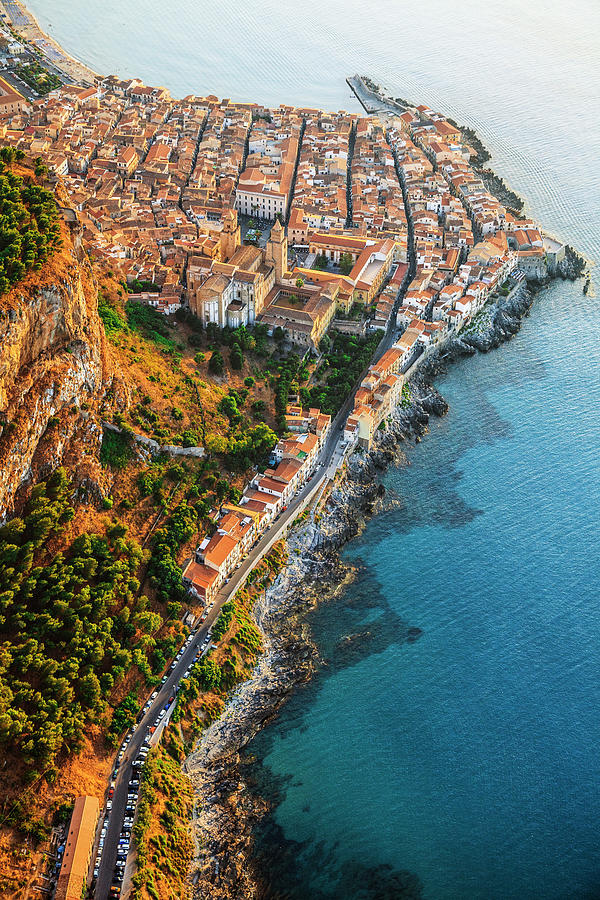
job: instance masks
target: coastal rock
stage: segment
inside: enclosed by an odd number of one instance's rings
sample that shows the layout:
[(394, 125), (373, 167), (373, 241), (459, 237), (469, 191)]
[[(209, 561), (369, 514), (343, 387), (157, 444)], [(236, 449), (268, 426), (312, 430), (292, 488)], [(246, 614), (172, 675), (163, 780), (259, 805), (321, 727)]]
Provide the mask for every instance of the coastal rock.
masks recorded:
[(564, 279), (573, 281), (584, 276), (588, 268), (588, 264), (584, 257), (575, 251), (571, 246), (567, 245), (565, 249), (565, 257), (557, 266), (556, 274), (560, 277)]
[[(406, 464), (404, 449), (408, 442), (420, 440), (432, 416), (445, 415), (448, 404), (431, 384), (431, 379), (453, 360), (498, 346), (516, 333), (534, 298), (525, 285), (487, 310), (478, 330), (460, 335), (428, 358), (410, 381), (411, 403), (397, 408), (386, 422), (385, 429), (376, 432), (372, 451), (356, 451), (348, 460), (344, 477), (336, 482), (321, 513), (314, 513), (289, 535), (290, 562), (253, 613), (264, 635), (266, 649), (251, 680), (238, 688), (224, 716), (208, 729), (184, 765), (192, 781), (197, 798), (194, 824), (196, 846), (200, 848), (191, 875), (195, 898), (258, 900), (263, 895), (264, 873), (255, 869), (254, 828), (269, 811), (269, 802), (249, 789), (239, 753), (263, 724), (275, 714), (296, 683), (309, 679), (320, 660), (302, 619), (309, 608), (342, 590), (353, 576), (353, 569), (341, 561), (337, 550), (362, 530), (368, 517), (398, 499), (388, 495), (377, 478), (389, 463)], [(422, 631), (415, 627), (407, 634), (407, 641), (418, 641)]]
[(407, 408), (397, 408), (382, 431), (378, 431), (372, 451), (355, 453), (349, 458), (344, 478), (336, 483), (320, 515), (313, 514), (289, 535), (290, 562), (255, 608), (254, 617), (264, 636), (265, 650), (251, 679), (236, 690), (224, 715), (206, 731), (195, 750), (183, 764), (197, 794), (193, 827), (196, 846), (200, 849), (191, 876), (195, 897), (222, 900), (261, 897), (262, 873), (254, 870), (254, 827), (269, 811), (268, 803), (248, 790), (239, 753), (266, 722), (273, 717), (295, 685), (310, 678), (320, 660), (303, 620), (308, 609), (341, 591), (354, 576), (354, 570), (340, 559), (337, 550), (362, 529), (369, 515), (398, 500), (388, 496), (378, 477), (389, 462), (406, 462), (403, 448), (408, 440), (416, 440), (425, 431), (431, 415), (441, 415), (447, 411), (447, 403), (434, 388), (423, 380), (412, 385), (412, 402)]

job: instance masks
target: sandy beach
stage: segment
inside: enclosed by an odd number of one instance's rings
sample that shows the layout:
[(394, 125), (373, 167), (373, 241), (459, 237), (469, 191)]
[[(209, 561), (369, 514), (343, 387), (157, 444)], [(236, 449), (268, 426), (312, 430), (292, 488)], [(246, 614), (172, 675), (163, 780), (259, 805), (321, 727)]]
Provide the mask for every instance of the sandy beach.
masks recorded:
[(69, 54), (54, 40), (41, 29), (37, 21), (33, 15), (20, 0), (0, 0), (0, 14), (5, 24), (9, 26), (22, 40), (30, 45), (44, 56), (51, 65), (65, 74), (69, 80), (84, 85), (92, 85), (98, 77), (97, 73)]

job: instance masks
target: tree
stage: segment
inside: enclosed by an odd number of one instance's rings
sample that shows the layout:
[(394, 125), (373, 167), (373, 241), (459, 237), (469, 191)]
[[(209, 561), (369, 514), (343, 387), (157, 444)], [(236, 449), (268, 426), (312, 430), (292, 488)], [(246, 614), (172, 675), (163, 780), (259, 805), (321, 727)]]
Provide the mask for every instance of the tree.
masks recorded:
[(218, 405), (218, 411), (227, 417), (231, 423), (235, 423), (240, 420), (240, 415), (236, 399), (236, 397), (232, 395), (227, 395), (221, 399)]
[(226, 438), (222, 434), (216, 433), (212, 433), (207, 435), (205, 443), (207, 451), (214, 454), (222, 454), (227, 452), (228, 443)]
[(354, 265), (353, 259), (352, 255), (348, 252), (343, 252), (340, 257), (339, 266), (340, 270), (343, 275), (349, 275)]
[(222, 375), (224, 371), (224, 362), (223, 358), (221, 354), (218, 350), (214, 350), (209, 361), (208, 368), (211, 373), (217, 375)]
[(222, 338), (222, 332), (221, 328), (217, 324), (213, 322), (209, 322), (206, 326), (206, 334), (209, 342), (216, 343), (220, 343)]
[(194, 666), (192, 675), (197, 681), (202, 690), (216, 690), (220, 687), (221, 679), (221, 670), (217, 663), (212, 658), (206, 658)]
[(231, 351), (230, 356), (230, 365), (233, 370), (241, 370), (243, 367), (243, 357), (242, 352), (239, 345), (234, 345)]
[(102, 695), (101, 686), (97, 676), (93, 672), (84, 676), (79, 683), (79, 692), (83, 705), (89, 709), (96, 707)]
[(266, 410), (266, 403), (263, 399), (259, 399), (252, 402), (251, 407), (252, 413), (255, 417), (259, 418), (263, 417)]

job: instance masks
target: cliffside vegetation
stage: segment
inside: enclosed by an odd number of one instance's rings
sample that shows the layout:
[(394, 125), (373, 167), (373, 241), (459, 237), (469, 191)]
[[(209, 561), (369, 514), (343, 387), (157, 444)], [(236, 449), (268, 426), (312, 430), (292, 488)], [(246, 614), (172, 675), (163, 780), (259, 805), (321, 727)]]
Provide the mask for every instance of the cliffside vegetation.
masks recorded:
[(57, 777), (53, 768), (59, 752), (80, 750), (87, 723), (103, 716), (111, 690), (123, 678), (147, 642), (146, 637), (160, 627), (163, 619), (147, 610), (148, 600), (138, 595), (139, 583), (135, 576), (143, 555), (138, 543), (126, 538), (126, 529), (117, 523), (109, 524), (104, 534), (81, 534), (62, 552), (54, 552), (53, 542), (66, 537), (75, 512), (69, 501), (69, 479), (61, 468), (44, 483), (36, 485), (21, 517), (15, 517), (0, 529), (0, 617), (2, 693), (0, 697), (0, 738), (5, 750), (21, 757), (27, 769), (26, 780), (33, 780), (43, 772), (48, 780)]
[(193, 801), (191, 784), (181, 770), (179, 760), (181, 756), (181, 744), (174, 735), (165, 744), (151, 752), (144, 766), (137, 819), (134, 830), (137, 850), (137, 871), (133, 878), (133, 900), (176, 900), (187, 895), (185, 883), (194, 848), (189, 833), (189, 822)]
[(304, 388), (299, 392), (305, 406), (319, 407), (325, 413), (335, 415), (349, 395), (361, 372), (368, 366), (381, 339), (382, 333), (378, 331), (365, 338), (361, 338), (355, 335), (336, 332), (323, 338), (321, 349), (324, 353), (324, 359), (314, 376), (314, 384), (309, 388)]
[[(23, 160), (23, 152), (10, 147), (1, 147), (0, 152), (0, 294), (4, 293), (32, 270), (38, 270), (52, 252), (60, 246), (61, 241), (57, 207), (53, 194), (35, 182), (34, 172), (19, 173), (15, 169), (15, 163)], [(38, 162), (35, 167), (35, 173), (42, 176), (46, 168)]]
[(183, 312), (170, 318), (130, 297), (124, 285), (107, 275), (100, 279), (99, 309), (118, 376), (127, 386), (130, 397), (128, 404), (120, 404), (114, 390), (106, 397), (105, 414), (110, 420), (118, 412), (117, 424), (126, 424), (162, 444), (205, 447), (220, 460), (221, 468), (241, 473), (269, 451), (266, 445), (275, 438), (264, 425), (272, 430), (275, 423), (273, 412), (273, 354), (278, 359), (280, 351), (261, 328), (220, 329), (212, 326), (204, 329), (197, 318)]

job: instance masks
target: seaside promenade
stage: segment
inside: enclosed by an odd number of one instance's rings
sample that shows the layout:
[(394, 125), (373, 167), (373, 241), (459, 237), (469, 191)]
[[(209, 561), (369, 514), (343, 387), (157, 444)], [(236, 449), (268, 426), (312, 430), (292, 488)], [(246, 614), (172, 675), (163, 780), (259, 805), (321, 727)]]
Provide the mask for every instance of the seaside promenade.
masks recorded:
[(45, 63), (49, 70), (60, 76), (64, 76), (67, 81), (85, 86), (94, 84), (97, 74), (90, 68), (69, 54), (52, 38), (42, 30), (34, 16), (20, 0), (0, 0), (0, 19), (16, 33), (23, 42), (29, 45), (31, 49), (44, 57)]

